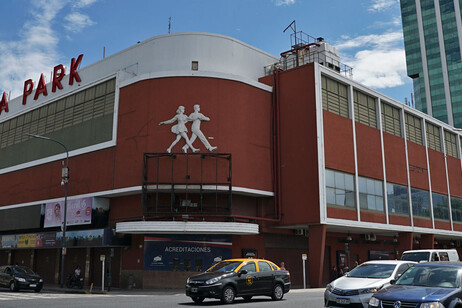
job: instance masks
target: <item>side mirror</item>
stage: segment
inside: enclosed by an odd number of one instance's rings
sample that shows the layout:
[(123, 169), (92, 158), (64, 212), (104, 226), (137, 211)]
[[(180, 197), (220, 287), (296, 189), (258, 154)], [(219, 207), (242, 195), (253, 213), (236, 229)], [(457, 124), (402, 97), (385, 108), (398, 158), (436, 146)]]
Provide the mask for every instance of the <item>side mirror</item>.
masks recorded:
[(391, 286), (392, 285), (396, 283), (396, 279), (392, 279), (390, 282)]
[(238, 276), (244, 275), (248, 273), (248, 271), (246, 270), (241, 270), (240, 272), (239, 270)]

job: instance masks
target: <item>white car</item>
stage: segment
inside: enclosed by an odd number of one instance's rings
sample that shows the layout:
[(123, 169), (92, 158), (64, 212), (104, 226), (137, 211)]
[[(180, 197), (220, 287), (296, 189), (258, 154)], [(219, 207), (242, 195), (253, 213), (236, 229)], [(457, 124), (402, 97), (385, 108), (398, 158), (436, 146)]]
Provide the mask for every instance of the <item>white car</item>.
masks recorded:
[(324, 295), (324, 303), (325, 307), (362, 307), (367, 308), (369, 300), (373, 294), (384, 287), (390, 285), (390, 281), (398, 279), (406, 270), (413, 266), (416, 262), (396, 260), (378, 260), (365, 262), (355, 268), (342, 277), (338, 278), (327, 285)]

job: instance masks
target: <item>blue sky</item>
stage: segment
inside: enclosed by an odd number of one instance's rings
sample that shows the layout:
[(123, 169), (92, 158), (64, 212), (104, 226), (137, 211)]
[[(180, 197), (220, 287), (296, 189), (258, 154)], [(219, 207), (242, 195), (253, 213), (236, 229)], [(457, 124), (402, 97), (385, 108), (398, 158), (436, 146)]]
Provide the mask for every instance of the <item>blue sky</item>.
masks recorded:
[(399, 4), (398, 0), (183, 0), (161, 1), (157, 0), (0, 0), (1, 15), (0, 22), (0, 92), (11, 92), (11, 98), (21, 95), (24, 81), (30, 78), (37, 82), (41, 73), (48, 77), (56, 64), (69, 65), (71, 58), (83, 53), (84, 57), (81, 66), (87, 66), (101, 59), (105, 48), (106, 57), (151, 37), (168, 33), (168, 21), (171, 16), (171, 33), (194, 31), (217, 33), (230, 36), (277, 56), (290, 48), (290, 31), (282, 32), (295, 19), (297, 29), (315, 37), (322, 37), (340, 50), (341, 61), (353, 67), (353, 79), (377, 90), (401, 102), (412, 93), (412, 82), (406, 75), (405, 58)]

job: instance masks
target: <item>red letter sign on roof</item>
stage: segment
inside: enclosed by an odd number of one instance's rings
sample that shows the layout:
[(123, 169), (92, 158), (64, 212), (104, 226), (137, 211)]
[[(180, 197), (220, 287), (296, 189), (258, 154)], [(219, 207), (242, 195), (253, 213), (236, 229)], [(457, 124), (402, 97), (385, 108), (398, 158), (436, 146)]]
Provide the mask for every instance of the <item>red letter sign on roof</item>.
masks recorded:
[(71, 59), (71, 64), (69, 76), (69, 85), (73, 85), (73, 83), (74, 77), (76, 81), (80, 83), (81, 79), (77, 72), (77, 69), (83, 57), (83, 54), (80, 54), (77, 59), (77, 60), (74, 58)]
[(6, 94), (7, 93), (3, 92), (2, 100), (0, 102), (0, 115), (4, 109), (6, 111), (4, 112), (9, 112), (7, 99), (6, 98)]

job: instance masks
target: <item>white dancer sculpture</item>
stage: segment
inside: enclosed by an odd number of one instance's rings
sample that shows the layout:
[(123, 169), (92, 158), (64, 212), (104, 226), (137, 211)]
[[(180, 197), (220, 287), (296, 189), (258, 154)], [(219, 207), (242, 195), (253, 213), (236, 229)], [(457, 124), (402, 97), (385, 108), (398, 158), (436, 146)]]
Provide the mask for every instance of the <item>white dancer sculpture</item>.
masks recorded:
[[(188, 131), (185, 124), (192, 120), (184, 114), (185, 108), (184, 106), (179, 106), (176, 112), (177, 113), (172, 119), (158, 123), (158, 125), (169, 124), (173, 123), (177, 121), (179, 123), (171, 127), (172, 133), (176, 134), (176, 138), (169, 147), (166, 151), (169, 153), (171, 153), (172, 148), (177, 144), (182, 137), (184, 138), (187, 145), (191, 148), (193, 152), (198, 152), (199, 149), (194, 148), (187, 135)], [(182, 150), (186, 153), (188, 148), (184, 149)]]
[[(206, 148), (208, 151), (212, 152), (217, 149), (217, 146), (211, 146), (207, 139), (204, 135), (200, 129), (201, 121), (210, 121), (210, 118), (207, 117), (200, 113), (200, 105), (196, 104), (195, 106), (194, 104), (194, 113), (191, 113), (188, 120), (193, 122), (191, 128), (192, 133), (190, 141), (192, 145), (196, 139), (197, 138), (199, 138)], [(192, 146), (190, 144), (185, 144), (182, 149), (185, 153), (190, 146)]]

